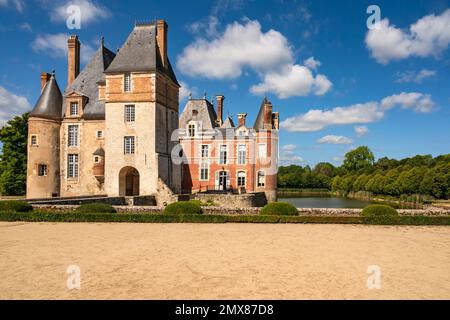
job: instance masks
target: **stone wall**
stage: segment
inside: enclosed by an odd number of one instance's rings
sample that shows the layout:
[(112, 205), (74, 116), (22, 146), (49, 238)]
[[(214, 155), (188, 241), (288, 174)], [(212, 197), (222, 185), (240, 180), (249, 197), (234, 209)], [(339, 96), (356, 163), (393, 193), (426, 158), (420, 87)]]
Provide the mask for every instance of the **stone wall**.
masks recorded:
[(263, 207), (267, 202), (265, 195), (262, 191), (261, 193), (251, 193), (239, 195), (229, 194), (196, 194), (192, 197), (203, 202), (213, 202), (218, 206), (222, 208), (244, 208), (259, 207)]

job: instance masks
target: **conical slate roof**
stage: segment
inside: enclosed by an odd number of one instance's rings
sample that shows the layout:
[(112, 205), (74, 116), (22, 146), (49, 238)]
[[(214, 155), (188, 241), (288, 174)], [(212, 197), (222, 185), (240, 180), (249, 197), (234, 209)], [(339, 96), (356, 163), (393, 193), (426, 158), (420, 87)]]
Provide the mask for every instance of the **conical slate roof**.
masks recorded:
[(169, 60), (167, 70), (164, 68), (157, 44), (156, 35), (156, 26), (153, 24), (143, 24), (139, 25), (136, 25), (123, 46), (120, 49), (116, 57), (109, 67), (107, 68), (106, 73), (146, 72), (153, 72), (157, 70), (166, 74), (177, 84), (178, 84), (177, 80)]
[(264, 117), (265, 105), (270, 103), (267, 98), (268, 97), (265, 97), (262, 102), (258, 115), (255, 121), (254, 128), (256, 130), (263, 130), (264, 128)]
[(30, 117), (44, 118), (46, 119), (61, 120), (62, 99), (63, 100), (61, 92), (53, 73), (49, 80), (46, 84), (41, 95), (34, 108), (30, 114)]
[[(79, 93), (88, 98), (87, 104), (85, 105), (83, 117), (87, 119), (104, 119), (105, 115), (105, 102), (99, 100), (98, 85), (99, 82), (105, 81), (104, 71), (110, 65), (116, 55), (105, 47), (104, 47), (103, 42), (91, 60), (74, 81), (71, 86), (67, 87), (65, 91), (65, 97), (69, 94), (73, 92)], [(64, 114), (64, 109), (60, 111)]]

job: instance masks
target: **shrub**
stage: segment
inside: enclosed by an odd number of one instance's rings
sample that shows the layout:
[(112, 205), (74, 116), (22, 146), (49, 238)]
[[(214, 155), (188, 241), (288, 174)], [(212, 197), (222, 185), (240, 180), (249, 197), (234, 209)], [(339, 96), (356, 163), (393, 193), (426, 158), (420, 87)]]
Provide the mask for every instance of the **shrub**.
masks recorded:
[(104, 203), (92, 203), (90, 204), (83, 204), (79, 206), (76, 210), (76, 212), (81, 213), (115, 213), (117, 212), (115, 208), (112, 205)]
[(33, 208), (29, 203), (20, 201), (0, 201), (0, 211), (4, 211), (23, 212), (29, 212), (33, 210)]
[(390, 216), (398, 216), (398, 214), (397, 210), (390, 206), (386, 205), (369, 205), (363, 210), (361, 215), (364, 217), (371, 217)]
[(273, 202), (275, 203), (270, 203), (265, 206), (260, 212), (261, 215), (274, 215), (287, 216), (285, 215), (291, 216), (298, 215), (298, 211), (296, 207), (289, 203), (281, 202)]
[(179, 201), (181, 202), (172, 203), (165, 207), (164, 212), (166, 214), (182, 214), (186, 215), (195, 214), (200, 214), (202, 213), (202, 209), (200, 205), (197, 201)]

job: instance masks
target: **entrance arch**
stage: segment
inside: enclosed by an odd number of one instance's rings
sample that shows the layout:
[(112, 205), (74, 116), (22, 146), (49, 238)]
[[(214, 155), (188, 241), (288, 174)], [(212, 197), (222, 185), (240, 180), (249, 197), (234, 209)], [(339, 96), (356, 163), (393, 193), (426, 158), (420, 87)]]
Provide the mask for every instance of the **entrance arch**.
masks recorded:
[(120, 170), (119, 175), (119, 196), (139, 196), (140, 184), (140, 177), (139, 173), (136, 168), (130, 167), (125, 167)]

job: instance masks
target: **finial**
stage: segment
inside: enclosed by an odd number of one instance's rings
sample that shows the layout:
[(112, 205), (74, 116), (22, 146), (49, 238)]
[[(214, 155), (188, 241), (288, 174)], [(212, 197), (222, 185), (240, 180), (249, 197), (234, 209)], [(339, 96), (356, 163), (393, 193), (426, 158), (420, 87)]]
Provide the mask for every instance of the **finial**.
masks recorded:
[(104, 36), (102, 36), (101, 39), (101, 46), (104, 46)]
[(55, 70), (53, 68), (52, 73), (52, 77), (55, 77)]
[(206, 101), (207, 97), (207, 92), (205, 90), (204, 94), (204, 98)]
[(190, 92), (189, 95), (189, 100), (192, 100), (192, 92)]

